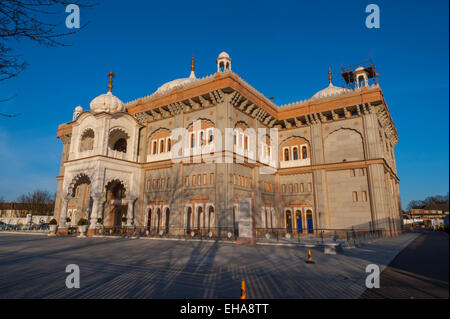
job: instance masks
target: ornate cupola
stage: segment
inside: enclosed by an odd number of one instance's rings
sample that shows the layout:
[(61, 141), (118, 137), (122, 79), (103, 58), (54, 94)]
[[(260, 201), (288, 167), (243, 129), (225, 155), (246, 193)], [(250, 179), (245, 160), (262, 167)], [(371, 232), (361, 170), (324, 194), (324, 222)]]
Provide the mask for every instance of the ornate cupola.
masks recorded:
[(112, 81), (113, 77), (115, 77), (115, 75), (112, 71), (108, 73), (109, 81), (108, 92), (97, 97), (91, 101), (90, 105), (91, 111), (97, 113), (104, 112), (109, 113), (122, 112), (126, 110), (126, 109), (121, 100), (115, 96), (111, 92), (113, 88)]
[(365, 69), (365, 68), (361, 66), (357, 68), (356, 68), (354, 72), (354, 74), (356, 81), (356, 85), (358, 88), (364, 86), (368, 86), (368, 73)]
[(221, 52), (216, 60), (217, 66), (217, 72), (230, 71), (231, 71), (231, 63), (232, 61), (230, 57), (226, 52)]
[(74, 109), (73, 114), (73, 121), (76, 120), (83, 111), (83, 108), (80, 106), (78, 106)]

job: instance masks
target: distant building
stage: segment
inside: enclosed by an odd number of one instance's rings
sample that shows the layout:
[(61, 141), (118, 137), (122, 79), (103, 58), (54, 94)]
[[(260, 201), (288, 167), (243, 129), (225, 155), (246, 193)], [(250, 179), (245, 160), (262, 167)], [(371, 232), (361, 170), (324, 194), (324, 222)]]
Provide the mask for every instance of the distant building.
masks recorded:
[(410, 209), (409, 215), (409, 219), (413, 221), (419, 222), (423, 222), (426, 227), (430, 227), (442, 225), (444, 224), (444, 219), (449, 213), (449, 208), (448, 204), (439, 204), (433, 203), (428, 205), (418, 206), (414, 207)]

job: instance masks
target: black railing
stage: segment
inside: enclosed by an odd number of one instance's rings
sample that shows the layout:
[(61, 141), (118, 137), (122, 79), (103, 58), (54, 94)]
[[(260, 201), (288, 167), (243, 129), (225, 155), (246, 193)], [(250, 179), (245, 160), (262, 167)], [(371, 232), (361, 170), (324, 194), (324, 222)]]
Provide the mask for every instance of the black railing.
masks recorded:
[(352, 246), (369, 242), (387, 235), (385, 230), (343, 229), (312, 229), (314, 230), (304, 229), (301, 230), (284, 228), (256, 228), (256, 237), (258, 241), (263, 242), (299, 243), (304, 244), (315, 244), (339, 243), (345, 246)]
[(155, 228), (140, 226), (127, 226), (119, 227), (121, 226), (114, 227), (102, 226), (94, 230), (96, 235), (111, 236), (134, 237), (163, 238), (186, 239), (209, 240), (228, 240), (232, 241), (237, 239), (237, 232), (231, 227), (221, 227), (199, 228), (195, 228), (191, 229), (170, 227), (169, 228), (163, 227)]
[(4, 224), (0, 224), (0, 231), (5, 231), (26, 232), (45, 232), (49, 231), (49, 227), (48, 224), (40, 225), (16, 225)]

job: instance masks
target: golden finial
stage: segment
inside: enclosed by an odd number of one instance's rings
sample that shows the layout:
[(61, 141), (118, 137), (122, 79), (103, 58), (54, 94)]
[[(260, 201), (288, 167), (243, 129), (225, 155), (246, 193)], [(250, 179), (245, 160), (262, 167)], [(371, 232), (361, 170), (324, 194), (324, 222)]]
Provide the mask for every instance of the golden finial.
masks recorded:
[(329, 73), (328, 71), (329, 78), (328, 76), (329, 83), (331, 86), (332, 82), (331, 67), (329, 67)]
[(192, 55), (192, 59), (191, 70), (194, 71), (195, 67), (194, 55)]
[(110, 93), (113, 88), (113, 85), (112, 84), (113, 80), (112, 80), (115, 76), (116, 75), (112, 72), (114, 71), (110, 71), (107, 76), (109, 77), (109, 83), (108, 88)]

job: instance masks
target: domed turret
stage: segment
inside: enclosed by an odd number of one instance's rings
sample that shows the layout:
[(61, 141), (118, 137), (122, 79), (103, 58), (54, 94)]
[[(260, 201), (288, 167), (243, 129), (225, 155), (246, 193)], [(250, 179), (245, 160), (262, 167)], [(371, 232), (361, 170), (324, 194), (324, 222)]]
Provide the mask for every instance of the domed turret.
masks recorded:
[(81, 113), (83, 112), (83, 108), (80, 106), (78, 106), (74, 109), (73, 114), (73, 120), (76, 120)]
[(115, 96), (110, 91), (105, 94), (103, 94), (97, 97), (91, 101), (90, 106), (90, 107), (92, 111), (97, 113), (102, 112), (113, 113), (118, 112), (125, 111), (125, 108), (121, 100)]
[(111, 70), (108, 75), (109, 79), (109, 86), (108, 84), (109, 91), (105, 94), (103, 94), (93, 99), (90, 104), (90, 107), (92, 111), (97, 113), (102, 112), (112, 113), (125, 111), (126, 109), (121, 100), (112, 94), (111, 91), (113, 87), (112, 84), (112, 78), (116, 76), (114, 74)]
[(232, 61), (230, 57), (227, 52), (221, 52), (216, 60), (218, 70), (217, 72), (225, 71), (227, 70), (231, 70), (231, 63)]

